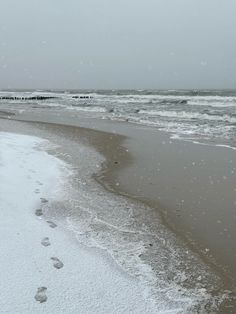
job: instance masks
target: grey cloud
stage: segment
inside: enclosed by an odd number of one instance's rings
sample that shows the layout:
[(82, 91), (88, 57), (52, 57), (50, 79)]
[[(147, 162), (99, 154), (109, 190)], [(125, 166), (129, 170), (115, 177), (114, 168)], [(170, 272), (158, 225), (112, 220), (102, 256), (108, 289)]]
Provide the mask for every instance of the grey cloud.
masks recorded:
[(235, 0), (125, 0), (28, 0), (3, 0), (0, 6), (0, 88), (156, 88), (234, 88), (236, 76), (235, 71), (236, 61), (235, 54), (236, 4)]

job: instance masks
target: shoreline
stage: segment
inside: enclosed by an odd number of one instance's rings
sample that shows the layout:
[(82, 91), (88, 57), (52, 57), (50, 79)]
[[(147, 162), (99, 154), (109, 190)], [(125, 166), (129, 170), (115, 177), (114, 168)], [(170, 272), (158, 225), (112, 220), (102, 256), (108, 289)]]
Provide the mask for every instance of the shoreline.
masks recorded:
[[(196, 169), (191, 176), (195, 178), (197, 171), (202, 172), (206, 170), (206, 166), (210, 168), (209, 172), (216, 172), (223, 166), (222, 173), (223, 181), (227, 182), (224, 176), (225, 166), (227, 157), (229, 165), (228, 174), (232, 176), (231, 180), (232, 184), (230, 190), (234, 187), (234, 173), (230, 174), (231, 168), (236, 169), (236, 157), (233, 149), (222, 147), (196, 144), (182, 140), (176, 139), (171, 139), (169, 134), (158, 130), (136, 125), (131, 125), (128, 123), (106, 120), (75, 118), (69, 116), (64, 118), (56, 117), (56, 123), (49, 114), (49, 117), (41, 116), (38, 122), (65, 125), (73, 127), (78, 127), (87, 139), (85, 141), (96, 147), (97, 151), (103, 154), (107, 157), (105, 173), (101, 173), (107, 177), (104, 178), (97, 176), (101, 184), (109, 190), (145, 203), (158, 211), (167, 226), (184, 239), (196, 246), (200, 239), (197, 240), (195, 245), (190, 233), (193, 231), (188, 229), (187, 236), (181, 230), (183, 227), (186, 231), (186, 223), (191, 225), (193, 221), (192, 217), (183, 225), (179, 224), (181, 207), (184, 205), (191, 208), (190, 214), (194, 215), (194, 204), (188, 203), (176, 205), (175, 196), (171, 196), (175, 188), (179, 183), (174, 179), (173, 185), (170, 180), (166, 182), (166, 176), (165, 172), (159, 179), (159, 174), (155, 169), (155, 165), (158, 161), (155, 156), (164, 150), (163, 154), (164, 160), (168, 153), (172, 154), (172, 163), (176, 163), (175, 156), (175, 151), (179, 151), (176, 157), (179, 158), (186, 155), (185, 162), (194, 160), (193, 164)], [(165, 203), (158, 195), (158, 190), (164, 188), (162, 182), (171, 187), (171, 193), (165, 195)], [(209, 159), (208, 163), (205, 167), (197, 168), (197, 163), (194, 159), (194, 153), (198, 161), (205, 163), (204, 156), (205, 152), (209, 155)], [(197, 245), (198, 252), (202, 251), (201, 255), (205, 260), (209, 260), (204, 248), (208, 248), (206, 243), (199, 246)], [(210, 166), (210, 158), (214, 159), (218, 156), (210, 151), (216, 152), (223, 151), (218, 158), (219, 166)], [(230, 209), (232, 216), (235, 206), (234, 190), (228, 195), (231, 200)], [(177, 178), (181, 181), (186, 170), (182, 164)], [(168, 167), (171, 158), (167, 157), (167, 164), (163, 163), (168, 176), (172, 178)], [(201, 199), (200, 191), (197, 184), (193, 189), (192, 195), (198, 190), (198, 194)], [(234, 252), (234, 259), (231, 264), (231, 270), (235, 270), (234, 266), (236, 259), (236, 252)], [(35, 119), (34, 115), (30, 118), (26, 115), (28, 122), (32, 121), (37, 123), (37, 118)], [(234, 239), (235, 229), (233, 224), (230, 230), (232, 238)], [(206, 186), (212, 181), (206, 182), (207, 176), (204, 180), (203, 185)], [(219, 215), (221, 209), (219, 204), (215, 203), (218, 207), (217, 215)], [(218, 241), (222, 241), (215, 231), (214, 235)], [(178, 197), (188, 197), (183, 188), (183, 196), (178, 195)], [(149, 153), (150, 145), (157, 145), (158, 142), (158, 147), (153, 147)], [(185, 188), (188, 189), (190, 183), (186, 181)], [(114, 164), (115, 159), (120, 159), (120, 163)], [(194, 152), (188, 157), (188, 149)], [(139, 146), (146, 142), (145, 149)], [(217, 193), (213, 193), (212, 198), (218, 197)], [(236, 271), (233, 279), (236, 286)], [(173, 199), (170, 204), (168, 201), (169, 197)], [(227, 189), (222, 185), (224, 193)], [(205, 205), (212, 207), (213, 205), (209, 203)], [(194, 171), (188, 166), (188, 171)], [(146, 178), (149, 174), (152, 180)], [(137, 173), (137, 176), (133, 177), (133, 173)], [(217, 180), (221, 180), (219, 173)], [(171, 169), (176, 172), (175, 166)], [(222, 219), (218, 218), (216, 223)], [(213, 173), (209, 173), (210, 178)], [(154, 158), (149, 156), (153, 154)], [(160, 168), (157, 164), (156, 168)], [(211, 187), (215, 188), (215, 184)], [(166, 193), (163, 189), (162, 193)], [(182, 202), (181, 198), (178, 202)], [(117, 186), (117, 179), (119, 182)], [(210, 260), (213, 261), (212, 256)]]
[[(120, 170), (125, 168), (131, 165), (134, 160), (130, 152), (127, 152), (127, 148), (123, 144), (127, 137), (121, 136), (116, 134), (99, 132), (88, 129), (80, 129), (80, 134), (81, 132), (80, 139), (84, 137), (88, 138), (82, 140), (86, 142), (88, 141), (91, 144), (96, 146), (97, 150), (106, 155), (108, 162), (107, 164), (107, 160), (103, 166), (103, 171), (105, 164), (106, 170), (111, 171), (109, 181), (109, 185), (111, 188), (111, 180), (113, 180), (113, 185), (112, 190), (122, 195), (128, 196), (132, 198), (134, 196), (125, 194), (120, 190), (120, 185), (118, 186), (114, 183), (116, 178), (112, 177), (115, 168), (115, 172), (119, 172)], [(102, 175), (103, 187), (110, 189), (106, 184), (104, 186), (104, 173), (99, 175), (95, 175), (100, 183), (101, 179), (101, 175)], [(46, 128), (54, 128), (59, 127), (63, 129), (63, 125), (55, 125), (53, 126), (47, 125)], [(113, 147), (112, 154), (109, 154), (111, 143)], [(44, 128), (43, 124), (41, 124), (41, 128)], [(118, 160), (118, 164), (114, 163)], [(37, 125), (37, 122), (32, 123)], [(120, 151), (118, 155), (117, 154), (118, 151)], [(141, 201), (145, 201), (143, 198)], [(105, 137), (107, 139), (104, 141)], [(100, 141), (98, 140), (100, 137)], [(154, 207), (156, 207), (156, 203)], [(93, 136), (90, 135), (93, 134)]]

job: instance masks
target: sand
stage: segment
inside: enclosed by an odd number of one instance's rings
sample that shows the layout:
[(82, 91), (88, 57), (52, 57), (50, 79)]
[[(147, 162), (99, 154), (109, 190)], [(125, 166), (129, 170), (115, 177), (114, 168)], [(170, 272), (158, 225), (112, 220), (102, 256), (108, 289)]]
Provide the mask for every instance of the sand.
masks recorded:
[[(33, 124), (27, 128), (16, 124), (6, 127), (23, 133), (32, 131), (36, 127), (42, 134), (46, 130), (63, 137), (63, 134), (67, 134), (71, 140), (65, 150), (70, 151), (70, 144), (74, 141), (79, 140), (83, 143), (95, 146), (97, 150), (107, 158), (102, 169), (98, 166), (99, 175), (95, 177), (109, 190), (139, 200), (155, 209), (169, 229), (175, 232), (176, 236), (185, 242), (190, 249), (197, 253), (205, 264), (216, 273), (222, 283), (221, 289), (234, 290), (234, 252), (232, 255), (233, 242), (224, 237), (222, 242), (218, 241), (218, 237), (220, 238), (219, 227), (222, 223), (222, 217), (215, 217), (216, 213), (222, 215), (222, 206), (219, 202), (222, 198), (220, 190), (227, 195), (227, 199), (223, 198), (224, 204), (231, 204), (234, 200), (234, 194), (232, 188), (234, 184), (234, 177), (229, 175), (224, 179), (225, 173), (232, 169), (235, 162), (234, 152), (228, 149), (222, 148), (222, 153), (216, 154), (213, 147), (192, 144), (171, 139), (167, 135), (157, 131), (154, 132), (148, 128), (134, 126), (122, 123), (116, 123), (109, 121), (101, 121), (60, 116), (56, 118), (50, 115), (46, 117), (43, 115), (36, 118), (30, 116), (30, 120), (54, 122), (58, 124)], [(203, 212), (196, 211), (194, 206), (188, 206), (194, 203), (194, 197), (202, 196), (209, 184), (209, 177), (213, 171), (215, 180), (221, 178), (219, 185), (214, 185), (210, 192), (209, 200), (216, 199), (215, 203), (207, 202), (205, 197), (204, 210), (207, 214), (207, 218), (197, 215)], [(65, 124), (80, 125), (111, 133), (100, 132), (59, 125), (59, 122)], [(224, 304), (221, 313), (233, 313), (234, 309), (232, 301), (230, 304)], [(234, 226), (230, 215), (235, 211), (227, 209), (226, 219), (227, 227)], [(70, 156), (59, 156), (66, 161), (75, 162), (75, 155), (72, 150)], [(189, 191), (190, 180), (196, 176), (198, 180), (194, 180), (190, 189), (194, 192)], [(215, 213), (215, 204), (220, 205)], [(184, 171), (186, 166), (188, 167), (187, 176)], [(215, 222), (209, 225), (211, 221)], [(214, 241), (216, 235), (217, 241)], [(213, 163), (209, 164), (212, 159)]]

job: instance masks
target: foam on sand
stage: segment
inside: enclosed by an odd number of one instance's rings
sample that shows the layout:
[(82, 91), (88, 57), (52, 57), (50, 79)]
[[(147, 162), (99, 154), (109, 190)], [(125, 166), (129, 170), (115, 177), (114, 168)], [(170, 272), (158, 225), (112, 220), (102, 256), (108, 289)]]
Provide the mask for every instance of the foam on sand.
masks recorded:
[[(0, 299), (1, 313), (125, 313), (156, 313), (151, 303), (144, 299), (140, 288), (137, 284), (137, 280), (127, 275), (115, 266), (97, 250), (91, 249), (86, 250), (75, 241), (59, 226), (52, 221), (47, 222), (44, 218), (44, 206), (55, 200), (63, 199), (65, 186), (70, 173), (66, 164), (45, 152), (42, 148), (50, 143), (36, 137), (0, 132), (0, 233), (0, 255), (1, 277), (0, 286), (1, 292)], [(35, 214), (37, 209), (42, 209), (42, 215)]]

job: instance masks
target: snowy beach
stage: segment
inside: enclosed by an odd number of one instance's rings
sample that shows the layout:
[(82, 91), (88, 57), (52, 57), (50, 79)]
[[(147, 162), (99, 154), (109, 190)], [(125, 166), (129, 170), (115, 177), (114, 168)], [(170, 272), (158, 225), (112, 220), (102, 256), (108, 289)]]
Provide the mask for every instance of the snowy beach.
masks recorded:
[(1, 307), (0, 313), (128, 313), (155, 313), (150, 303), (145, 301), (136, 280), (127, 275), (117, 268), (106, 258), (99, 251), (86, 249), (81, 246), (55, 221), (49, 221), (44, 218), (44, 208), (56, 199), (58, 201), (66, 196), (66, 182), (70, 172), (66, 164), (45, 152), (42, 147), (51, 145), (46, 141), (36, 137), (0, 132), (0, 188), (1, 192), (0, 199), (0, 234), (1, 238), (0, 249), (1, 281), (0, 285), (1, 289), (0, 303)]

